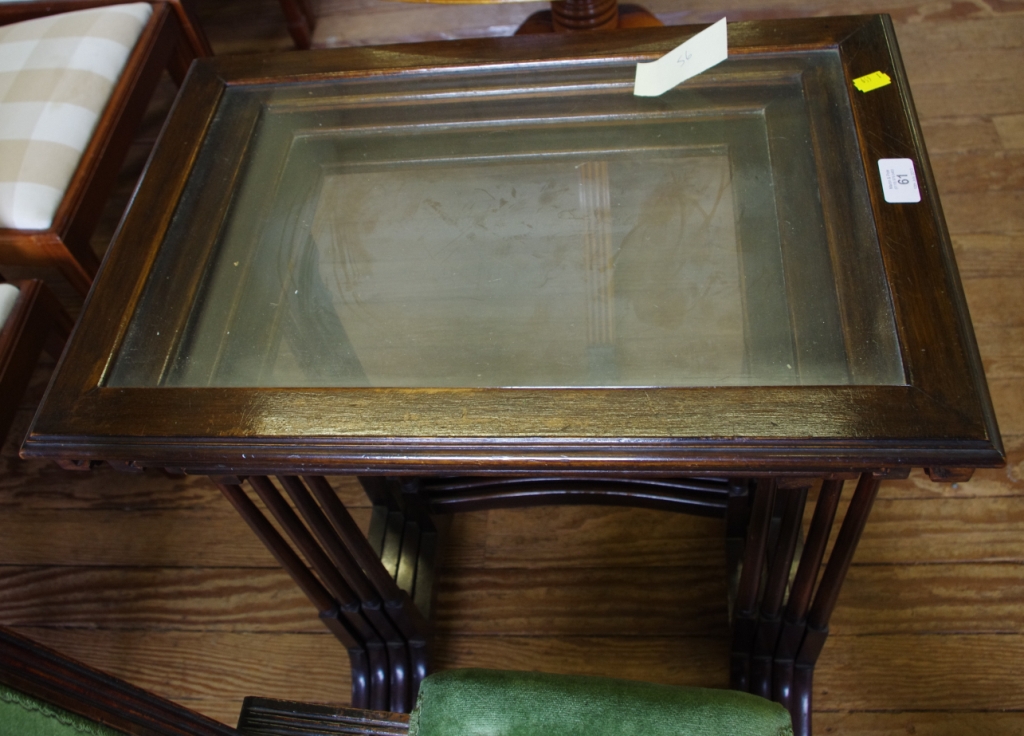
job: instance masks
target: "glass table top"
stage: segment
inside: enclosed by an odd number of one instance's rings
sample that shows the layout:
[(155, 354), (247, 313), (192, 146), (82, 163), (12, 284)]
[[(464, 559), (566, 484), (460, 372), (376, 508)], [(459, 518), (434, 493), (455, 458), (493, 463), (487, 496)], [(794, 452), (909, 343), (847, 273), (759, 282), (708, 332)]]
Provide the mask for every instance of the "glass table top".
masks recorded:
[[(826, 51), (736, 57), (656, 99), (632, 96), (632, 63), (604, 62), (516, 72), (437, 70), (411, 80), (354, 79), (227, 88), (105, 385), (115, 386), (346, 387), (672, 387), (743, 385), (904, 385), (904, 371), (839, 53)], [(201, 231), (194, 224), (213, 195), (224, 198), (223, 212)], [(184, 264), (201, 275), (190, 284), (166, 283)]]

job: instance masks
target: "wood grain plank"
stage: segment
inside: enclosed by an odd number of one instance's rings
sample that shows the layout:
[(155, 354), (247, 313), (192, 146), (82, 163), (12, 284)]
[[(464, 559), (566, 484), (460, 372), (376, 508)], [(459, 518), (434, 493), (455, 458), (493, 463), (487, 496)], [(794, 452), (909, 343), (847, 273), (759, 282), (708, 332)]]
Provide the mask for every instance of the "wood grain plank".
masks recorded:
[(981, 151), (975, 150), (935, 154), (930, 159), (939, 189), (944, 197), (949, 193), (984, 192), (1014, 190), (1024, 189), (1024, 150), (1007, 151), (1003, 150)]
[(720, 563), (723, 554), (724, 522), (718, 519), (695, 517), (648, 510), (607, 507), (551, 507), (530, 509), (490, 511), (487, 532), (487, 565), (492, 566), (541, 566), (549, 564), (571, 567), (654, 565), (679, 566)]
[[(723, 636), (726, 628), (725, 579), (723, 568), (599, 570), (561, 570), (446, 570), (439, 582), (436, 623), (443, 635), (610, 636), (630, 630), (646, 636)], [(323, 631), (314, 610), (281, 570), (58, 568), (0, 568), (0, 620), (4, 625), (190, 631), (268, 632), (317, 634)], [(1024, 568), (1019, 564), (856, 565), (850, 570), (831, 629), (838, 636), (883, 633), (962, 633), (968, 625), (973, 632), (1024, 633), (1019, 613), (1024, 604)]]
[(1024, 736), (1024, 712), (941, 711), (937, 712), (904, 711), (898, 712), (830, 712), (817, 709), (814, 714), (814, 731), (819, 734), (841, 734), (845, 736), (881, 736), (923, 734), (930, 736)]
[(0, 478), (0, 508), (5, 511), (25, 510), (67, 510), (74, 509), (94, 511), (107, 510), (134, 511), (213, 510), (227, 505), (214, 485), (206, 477), (171, 478), (158, 471), (133, 474), (116, 472), (107, 466), (88, 472), (65, 471), (49, 461), (24, 461), (12, 456)]
[[(1012, 234), (959, 234), (952, 238), (958, 269), (962, 278), (966, 281), (982, 279), (1006, 277), (1019, 278), (1024, 275), (1024, 253), (1021, 248), (1020, 239)], [(976, 289), (984, 288), (984, 284), (972, 284), (969, 288)]]
[[(566, 568), (656, 566), (712, 566), (721, 565), (721, 521), (647, 512), (633, 516), (633, 510), (593, 507), (538, 509), (507, 514), (488, 536), (487, 568), (511, 567), (538, 568), (557, 566)], [(1024, 561), (1024, 498), (1018, 480), (1010, 491), (997, 474), (1006, 470), (997, 469), (987, 488), (972, 493), (970, 484), (958, 484), (964, 489), (935, 484), (935, 489), (946, 489), (955, 495), (943, 496), (922, 492), (920, 488), (903, 486), (902, 495), (880, 497), (876, 502), (854, 561), (863, 564), (914, 564), (925, 562)], [(579, 530), (574, 536), (562, 533), (567, 526)], [(813, 511), (809, 504), (807, 520)]]
[(993, 404), (1000, 429), (1008, 434), (1024, 434), (1024, 380), (1018, 377), (992, 378), (988, 382)]
[(252, 633), (203, 633), (147, 631), (90, 631), (33, 627), (14, 627), (16, 631), (66, 655), (233, 726), (245, 696), (254, 695), (311, 702), (348, 702), (350, 682), (346, 652), (329, 633), (294, 636)]
[[(971, 84), (982, 80), (1013, 81), (1019, 68), (1024, 67), (1024, 50), (1017, 46), (970, 45), (962, 48), (946, 48), (940, 53), (923, 53), (914, 41), (908, 43), (908, 36), (913, 37), (907, 29), (913, 27), (908, 24), (897, 29), (897, 36), (903, 53), (909, 82), (917, 97), (916, 90), (924, 85)], [(1024, 19), (1001, 20), (1001, 23), (1017, 28), (1019, 33), (1024, 33)]]
[[(221, 500), (210, 508), (137, 511), (133, 509), (5, 509), (0, 518), (0, 565), (62, 565), (164, 567), (198, 566), (203, 567), (275, 567), (276, 563), (264, 546), (226, 501)], [(353, 516), (364, 529), (369, 525), (370, 508), (353, 509)]]
[(993, 118), (993, 123), (1002, 144), (1005, 149), (1019, 149), (1024, 148), (1024, 114), (1009, 115), (997, 116)]
[(192, 510), (128, 512), (113, 510), (14, 510), (5, 512), (0, 521), (0, 534), (5, 539), (0, 551), (0, 565), (40, 565), (53, 564), (163, 566), (215, 566), (234, 567), (250, 565), (267, 568), (275, 565), (273, 558), (232, 509), (228, 507), (217, 510)]
[[(898, 41), (902, 55), (906, 58), (925, 57), (939, 57), (950, 52), (969, 52), (981, 49), (1020, 49), (1021, 35), (1024, 31), (1024, 17), (1020, 13), (1014, 14), (1002, 12), (989, 5), (990, 13), (984, 14), (985, 3), (972, 3), (975, 11), (982, 11), (969, 18), (958, 18), (953, 22), (941, 21), (933, 16), (929, 20), (920, 22), (898, 21), (896, 25)], [(918, 7), (938, 9), (938, 4), (927, 5), (923, 3)], [(951, 74), (958, 75), (960, 70), (952, 67)]]
[[(206, 477), (170, 478), (158, 472), (137, 474), (118, 473), (106, 468), (80, 473), (67, 472), (47, 463), (35, 463), (34, 473), (8, 473), (0, 477), (0, 533), (5, 541), (0, 547), (0, 565), (43, 565), (48, 564), (160, 566), (236, 566), (277, 567), (271, 556)], [(332, 479), (343, 499), (357, 499), (362, 506), (351, 505), (354, 516), (364, 529), (368, 527), (370, 510), (361, 489), (353, 478)]]
[(1024, 327), (1012, 326), (986, 326), (976, 332), (986, 374), (991, 379), (1018, 378), (1024, 373)]
[(973, 322), (980, 327), (995, 325), (1004, 326), (1018, 326), (1024, 324), (1024, 313), (1021, 309), (1020, 281), (1016, 278), (986, 278), (964, 281), (965, 295)]
[(199, 19), (208, 36), (215, 55), (246, 52), (255, 50), (278, 51), (293, 50), (294, 44), (288, 32), (281, 6), (277, 0), (246, 0), (246, 2), (202, 2), (196, 4)]
[(475, 38), (493, 36), (511, 36), (522, 22), (533, 12), (547, 7), (546, 3), (520, 3), (489, 5), (439, 5), (435, 4), (377, 2), (358, 4), (370, 12), (327, 13), (322, 15), (314, 32), (313, 45), (319, 47), (365, 46), (409, 41), (444, 40), (458, 38)]
[(260, 631), (320, 633), (324, 630), (313, 607), (284, 571), (272, 563), (271, 568), (184, 568), (0, 567), (0, 622), (6, 625), (124, 629), (154, 629), (188, 631)]
[(854, 559), (855, 564), (911, 564), (929, 562), (1024, 562), (1024, 496), (963, 498), (945, 499), (940, 503), (925, 499), (877, 499), (863, 534)]
[(479, 567), (483, 565), (486, 558), (488, 511), (452, 515), (450, 525), (443, 537), (443, 543), (439, 551), (440, 556), (438, 562), (442, 568), (455, 567)]
[[(950, 233), (956, 235), (982, 233), (1006, 233), (1014, 236), (1024, 231), (1024, 191), (1018, 190), (987, 192), (983, 195), (953, 192), (948, 194), (939, 190), (947, 223)], [(1024, 87), (1020, 92), (1024, 97)]]
[(1009, 79), (972, 81), (968, 78), (950, 80), (941, 82), (912, 83), (914, 101), (919, 114), (923, 118), (956, 116), (960, 110), (968, 110), (977, 115), (1004, 115), (1019, 114), (1024, 108), (1024, 80), (1019, 77)]
[(938, 635), (907, 636), (893, 634), (874, 636), (834, 636), (826, 643), (815, 677), (815, 706), (823, 710), (878, 710), (882, 711), (929, 710), (1024, 710), (1024, 691), (1019, 678), (1019, 662), (1024, 661), (1024, 637), (1018, 634)]
[[(933, 157), (939, 154), (966, 151), (1000, 151), (1004, 146), (992, 117), (984, 117), (969, 115), (969, 110), (959, 109), (959, 116), (939, 118), (925, 118), (920, 121), (928, 153)], [(946, 191), (940, 186), (940, 192)]]
[(667, 638), (638, 636), (609, 638), (591, 637), (491, 637), (449, 636), (436, 639), (436, 668), (479, 667), (612, 677), (684, 686), (727, 687), (728, 637)]
[[(274, 567), (273, 558), (230, 507), (222, 510), (121, 512), (115, 510), (7, 511), (0, 520), (0, 565), (62, 565), (158, 567)], [(489, 513), (500, 515), (503, 523), (487, 525), (483, 566), (493, 568), (680, 566), (721, 565), (723, 532), (720, 521), (656, 512), (605, 507), (560, 508)], [(1018, 480), (1007, 477), (1016, 487), (1005, 496), (952, 496), (934, 504), (935, 497), (914, 491), (915, 498), (881, 498), (875, 505), (856, 559), (862, 562), (1008, 561), (1024, 559), (1024, 503)], [(480, 539), (453, 539), (453, 554), (447, 555), (441, 565), (463, 565), (480, 556)], [(357, 522), (368, 525), (369, 510), (356, 510)], [(997, 469), (990, 478), (988, 483), (1000, 483)], [(1014, 455), (1014, 468), (1019, 468), (1019, 455)]]
[[(321, 633), (322, 627), (312, 606), (280, 568), (134, 568), (22, 567), (0, 567), (0, 622), (6, 625), (132, 629), (151, 628), (182, 631), (232, 631)], [(445, 570), (438, 583), (437, 624), (440, 631), (478, 635), (610, 635), (623, 630), (635, 630), (648, 635), (693, 635), (711, 631), (723, 632), (727, 624), (724, 558), (721, 565), (711, 568), (666, 568), (565, 570), (555, 569)]]
[(487, 570), (465, 569), (446, 570), (439, 581), (435, 620), (439, 631), (449, 635), (610, 636), (626, 630), (649, 636), (703, 635), (709, 633), (725, 637), (728, 628), (725, 554), (720, 565), (696, 568), (574, 569), (509, 569)]
[(831, 634), (837, 636), (876, 634), (954, 634), (966, 632), (1011, 633), (1024, 634), (1024, 621), (1020, 616), (1024, 601), (1024, 566), (1017, 564), (930, 564), (926, 565), (854, 565), (849, 572), (841, 593), (838, 606), (829, 626)]

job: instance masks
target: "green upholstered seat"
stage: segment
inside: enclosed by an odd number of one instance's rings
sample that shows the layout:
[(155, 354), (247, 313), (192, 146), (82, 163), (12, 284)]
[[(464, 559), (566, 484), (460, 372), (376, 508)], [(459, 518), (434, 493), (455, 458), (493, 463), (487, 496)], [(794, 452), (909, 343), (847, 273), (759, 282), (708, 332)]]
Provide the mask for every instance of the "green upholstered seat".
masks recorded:
[(445, 671), (427, 677), (422, 683), (417, 703), (410, 719), (409, 736), (792, 736), (791, 715), (780, 705), (750, 694), (729, 690), (675, 687), (641, 682), (591, 677), (553, 675), (541, 673), (468, 669)]
[(20, 736), (122, 736), (122, 732), (117, 731), (29, 696), (0, 684), (0, 734), (8, 734)]

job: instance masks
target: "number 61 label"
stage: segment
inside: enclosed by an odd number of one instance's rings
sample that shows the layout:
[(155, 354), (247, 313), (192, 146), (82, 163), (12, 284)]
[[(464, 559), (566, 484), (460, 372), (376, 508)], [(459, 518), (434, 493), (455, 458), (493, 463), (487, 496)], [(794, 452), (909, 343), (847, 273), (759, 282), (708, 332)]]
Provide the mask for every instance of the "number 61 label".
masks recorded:
[(916, 175), (913, 160), (908, 158), (897, 158), (895, 159), (879, 159), (878, 164), (885, 201), (891, 203), (915, 203), (920, 202), (921, 198)]

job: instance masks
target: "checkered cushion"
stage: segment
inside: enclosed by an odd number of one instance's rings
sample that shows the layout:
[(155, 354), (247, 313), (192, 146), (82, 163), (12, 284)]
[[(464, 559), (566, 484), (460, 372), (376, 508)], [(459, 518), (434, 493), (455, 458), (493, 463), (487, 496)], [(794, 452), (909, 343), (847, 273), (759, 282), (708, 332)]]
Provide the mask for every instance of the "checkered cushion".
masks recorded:
[(7, 283), (0, 283), (0, 331), (3, 328), (15, 304), (20, 293), (19, 289), (11, 284)]
[(0, 227), (33, 230), (50, 228), (57, 208), (131, 52), (153, 9), (144, 2), (78, 11), (48, 16), (0, 27)]

